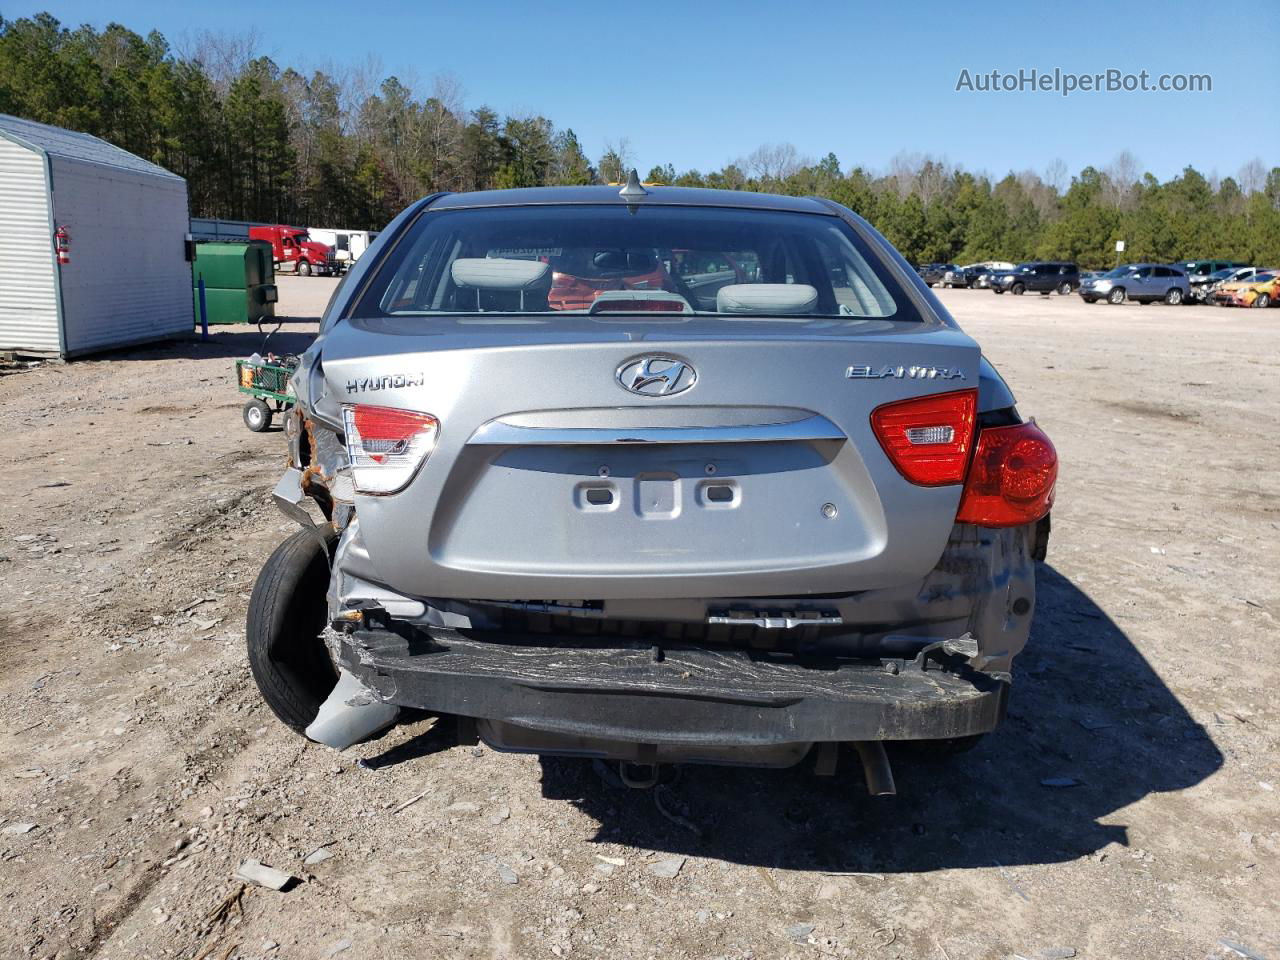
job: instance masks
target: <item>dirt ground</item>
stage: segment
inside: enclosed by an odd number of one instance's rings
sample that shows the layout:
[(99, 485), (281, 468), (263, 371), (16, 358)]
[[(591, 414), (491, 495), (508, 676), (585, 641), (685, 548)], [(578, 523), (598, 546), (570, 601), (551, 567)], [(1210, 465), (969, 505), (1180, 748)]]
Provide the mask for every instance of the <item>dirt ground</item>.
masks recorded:
[[(1031, 644), (1017, 663), (1010, 717), (974, 753), (942, 765), (897, 759), (898, 797), (868, 799), (855, 762), (825, 781), (803, 767), (781, 773), (692, 767), (659, 795), (617, 787), (586, 762), (546, 762), (450, 745), (446, 725), (420, 719), (342, 754), (302, 741), (273, 719), (251, 683), (242, 643), (245, 604), (260, 563), (292, 527), (267, 500), (284, 460), (283, 435), (245, 430), (230, 363), (259, 346), (252, 328), (64, 365), (0, 366), (0, 428), (8, 444), (0, 488), (0, 639), (8, 666), (0, 682), (0, 957), (80, 958), (577, 957), (1137, 958), (1280, 957), (1280, 772), (1277, 699), (1280, 598), (1280, 311), (1085, 305), (1076, 298), (939, 292), (1054, 439), (1064, 464)], [(290, 317), (271, 347), (299, 350), (309, 339), (332, 282), (281, 277), (282, 308)], [(242, 886), (232, 874), (250, 856), (300, 878), (285, 892)]]

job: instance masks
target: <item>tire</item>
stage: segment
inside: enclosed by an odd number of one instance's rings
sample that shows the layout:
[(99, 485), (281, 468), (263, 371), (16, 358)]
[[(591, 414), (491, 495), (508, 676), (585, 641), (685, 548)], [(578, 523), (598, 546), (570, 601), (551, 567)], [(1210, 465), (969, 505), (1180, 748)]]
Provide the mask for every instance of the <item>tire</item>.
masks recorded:
[(1025, 290), (1025, 286), (1021, 283), (1014, 283), (1009, 290), (1014, 296), (1020, 296), (1024, 294)]
[(1175, 306), (1181, 305), (1184, 299), (1182, 290), (1179, 288), (1170, 288), (1167, 292), (1164, 298), (1164, 303), (1168, 305)]
[(273, 416), (271, 409), (262, 399), (254, 398), (247, 402), (243, 408), (242, 414), (245, 425), (253, 432), (264, 432), (270, 428)]
[(1271, 304), (1271, 299), (1268, 293), (1263, 292), (1258, 294), (1252, 306), (1259, 308), (1268, 308)]
[(251, 673), (267, 705), (282, 722), (300, 734), (317, 716), (320, 707), (336, 684), (338, 676), (321, 636), (327, 619), (326, 593), (330, 576), (328, 557), (336, 537), (330, 532), (326, 537), (326, 548), (312, 531), (299, 530), (277, 547), (260, 570), (250, 598), (246, 624), (247, 651)]
[(1082, 297), (1083, 301), (1087, 304), (1092, 304), (1096, 302), (1097, 298), (1093, 297)]
[(298, 262), (297, 271), (299, 276), (310, 276), (312, 272), (311, 265), (306, 260)]
[(1069, 296), (1073, 292), (1070, 282), (1063, 282), (1058, 288), (1057, 292), (1063, 296)]
[(1111, 290), (1107, 297), (1107, 302), (1114, 305), (1122, 304), (1125, 300), (1126, 296), (1126, 291), (1122, 287), (1118, 287)]
[(992, 288), (994, 293), (997, 295), (1003, 295), (1005, 291), (997, 288)]

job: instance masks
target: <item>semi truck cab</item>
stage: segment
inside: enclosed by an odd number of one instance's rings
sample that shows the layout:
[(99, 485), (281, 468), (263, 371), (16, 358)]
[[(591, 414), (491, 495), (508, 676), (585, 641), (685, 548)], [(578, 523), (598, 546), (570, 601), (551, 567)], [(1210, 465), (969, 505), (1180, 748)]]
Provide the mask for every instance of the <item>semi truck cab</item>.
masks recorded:
[(281, 225), (250, 227), (250, 237), (271, 243), (276, 270), (291, 269), (302, 277), (314, 274), (327, 275), (337, 273), (338, 263), (330, 246), (313, 240), (306, 229)]

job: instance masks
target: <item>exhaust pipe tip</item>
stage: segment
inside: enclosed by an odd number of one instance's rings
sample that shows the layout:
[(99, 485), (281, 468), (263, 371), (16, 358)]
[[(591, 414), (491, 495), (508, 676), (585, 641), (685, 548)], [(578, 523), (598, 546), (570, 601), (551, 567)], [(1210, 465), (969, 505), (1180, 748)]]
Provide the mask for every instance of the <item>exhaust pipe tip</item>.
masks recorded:
[(633, 789), (651, 789), (658, 783), (661, 775), (661, 768), (659, 764), (624, 761), (619, 763), (618, 768), (619, 777), (624, 785)]
[(883, 741), (858, 741), (853, 744), (857, 751), (861, 760), (868, 793), (872, 796), (896, 796), (896, 787), (892, 770)]

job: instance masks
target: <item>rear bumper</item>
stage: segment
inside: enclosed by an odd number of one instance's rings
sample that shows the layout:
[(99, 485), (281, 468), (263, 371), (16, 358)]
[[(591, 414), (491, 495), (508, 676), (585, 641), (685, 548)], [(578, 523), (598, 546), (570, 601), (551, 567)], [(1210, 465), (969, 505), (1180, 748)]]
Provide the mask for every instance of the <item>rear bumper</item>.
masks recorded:
[(396, 630), (362, 627), (335, 639), (335, 656), (385, 702), (513, 726), (547, 736), (551, 742), (604, 741), (686, 748), (765, 748), (776, 745), (830, 741), (940, 739), (981, 734), (996, 728), (1005, 713), (1010, 675), (976, 669), (964, 657), (934, 651), (935, 657), (880, 662), (802, 658), (705, 647), (666, 648), (659, 655), (651, 645), (618, 641), (602, 646), (564, 637), (536, 647), (522, 639), (478, 640), (446, 628), (415, 629), (398, 625)]

